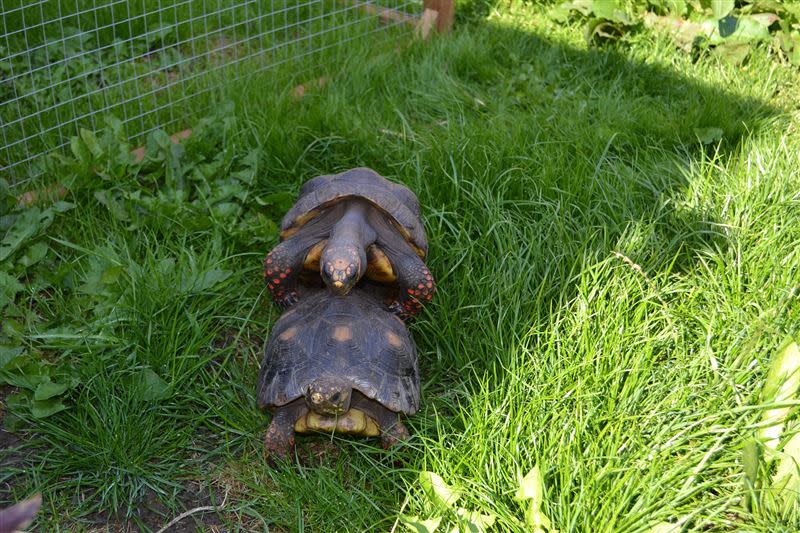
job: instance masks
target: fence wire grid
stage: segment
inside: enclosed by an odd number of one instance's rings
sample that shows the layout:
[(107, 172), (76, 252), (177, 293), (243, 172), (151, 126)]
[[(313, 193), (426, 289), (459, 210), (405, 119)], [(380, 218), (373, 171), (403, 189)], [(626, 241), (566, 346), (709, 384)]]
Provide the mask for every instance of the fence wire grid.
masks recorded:
[[(167, 129), (185, 124), (187, 111), (203, 111), (192, 108), (194, 98), (227, 82), (403, 24), (422, 10), (420, 0), (200, 0), (39, 0), (3, 0), (0, 9), (0, 167), (13, 183), (22, 183), (42, 172), (38, 161), (43, 154), (64, 148), (81, 128), (97, 129), (105, 113), (121, 119), (130, 139), (140, 139), (156, 128)], [(393, 10), (391, 19), (378, 15), (386, 9)]]

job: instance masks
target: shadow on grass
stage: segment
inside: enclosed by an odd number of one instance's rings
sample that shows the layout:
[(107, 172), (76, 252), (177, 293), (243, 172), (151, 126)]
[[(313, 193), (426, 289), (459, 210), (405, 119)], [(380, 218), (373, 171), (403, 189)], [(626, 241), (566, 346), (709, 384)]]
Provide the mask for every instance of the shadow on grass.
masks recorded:
[[(416, 45), (402, 56), (353, 65), (335, 80), (327, 93), (294, 106), (290, 122), (263, 133), (270, 150), (270, 165), (289, 191), (314, 175), (364, 164), (408, 184), (417, 192), (426, 211), (431, 243), (431, 261), (439, 278), (441, 308), (451, 310), (485, 306), (492, 296), (517, 306), (529, 317), (533, 302), (543, 311), (564, 298), (564, 286), (586, 265), (618, 252), (655, 278), (662, 272), (690, 269), (697, 254), (726, 247), (726, 234), (711, 208), (700, 201), (690, 182), (738, 151), (744, 138), (775, 122), (782, 111), (751, 94), (766, 93), (763, 86), (751, 88), (742, 80), (699, 81), (701, 69), (673, 52), (642, 60), (636, 54), (612, 49), (589, 49), (557, 41), (549, 36), (487, 20), (462, 27), (452, 36), (429, 45)], [(766, 61), (749, 65), (750, 70), (770, 68)], [(682, 67), (692, 71), (685, 75), (677, 71)]]

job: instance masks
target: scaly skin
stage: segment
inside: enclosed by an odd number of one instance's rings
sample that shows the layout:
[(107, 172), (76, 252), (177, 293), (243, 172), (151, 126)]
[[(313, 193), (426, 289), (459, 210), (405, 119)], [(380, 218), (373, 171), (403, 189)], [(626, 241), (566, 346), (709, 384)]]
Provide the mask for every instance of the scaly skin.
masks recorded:
[(272, 419), (264, 438), (265, 448), (266, 453), (271, 457), (286, 458), (291, 454), (294, 449), (295, 443), (295, 433), (294, 426), (296, 421), (308, 411), (304, 401), (301, 399), (275, 409)]
[(355, 394), (352, 400), (351, 407), (359, 409), (376, 421), (381, 431), (380, 443), (384, 449), (388, 449), (409, 439), (410, 435), (406, 427), (399, 419), (398, 413), (393, 412), (378, 402), (371, 400), (360, 394)]
[(396, 284), (399, 290), (399, 294), (396, 300), (389, 305), (389, 310), (409, 324), (421, 311), (423, 306), (430, 302), (435, 291), (435, 282), (431, 273), (423, 261), (414, 252), (409, 250), (404, 253), (398, 253), (393, 250), (386, 250), (386, 253), (393, 265), (396, 265), (395, 270), (397, 275)]
[(263, 269), (264, 277), (273, 300), (280, 309), (284, 311), (296, 303), (298, 299), (297, 286), (298, 276), (302, 269), (302, 264), (308, 247), (306, 243), (290, 239), (281, 243), (268, 253), (264, 260)]
[(367, 266), (366, 250), (376, 240), (376, 233), (369, 223), (368, 218), (369, 211), (373, 208), (362, 202), (350, 202), (344, 215), (335, 225), (332, 229), (328, 241), (321, 254), (320, 261), (320, 272), (324, 282), (335, 294), (346, 295), (358, 282), (365, 273)]
[(311, 221), (298, 232), (281, 243), (270, 252), (264, 262), (264, 275), (273, 299), (283, 311), (289, 308), (298, 301), (297, 282), (308, 252), (316, 245), (324, 241), (319, 260), (319, 272), (322, 280), (334, 294), (347, 295), (364, 275), (367, 269), (367, 251), (373, 244), (384, 253), (394, 277), (393, 285), (398, 288), (398, 296), (388, 309), (406, 322), (411, 322), (421, 311), (423, 306), (431, 301), (435, 288), (435, 282), (431, 273), (415, 250), (397, 231), (384, 214), (376, 211), (373, 206), (363, 201), (352, 200), (339, 205), (333, 210)]

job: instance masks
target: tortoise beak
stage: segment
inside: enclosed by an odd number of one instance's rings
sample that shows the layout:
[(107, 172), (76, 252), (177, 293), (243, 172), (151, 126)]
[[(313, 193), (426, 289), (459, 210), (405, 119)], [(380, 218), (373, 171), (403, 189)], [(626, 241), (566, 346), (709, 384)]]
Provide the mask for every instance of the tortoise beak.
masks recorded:
[(323, 272), (323, 278), (332, 291), (334, 293), (341, 296), (347, 295), (351, 290), (357, 281), (352, 275), (348, 276), (346, 272), (334, 270), (333, 275)]

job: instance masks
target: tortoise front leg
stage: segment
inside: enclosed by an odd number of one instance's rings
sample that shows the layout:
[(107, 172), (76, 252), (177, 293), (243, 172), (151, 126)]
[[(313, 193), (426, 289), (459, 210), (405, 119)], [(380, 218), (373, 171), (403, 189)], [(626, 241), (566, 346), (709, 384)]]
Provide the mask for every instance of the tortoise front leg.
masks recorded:
[(390, 310), (406, 322), (410, 322), (421, 310), (424, 304), (430, 302), (435, 291), (435, 282), (428, 268), (419, 256), (410, 250), (404, 253), (398, 253), (392, 250), (386, 249), (385, 252), (392, 266), (396, 276), (396, 284), (399, 290), (398, 298), (388, 306)]
[(270, 251), (264, 260), (264, 277), (274, 301), (279, 308), (284, 311), (296, 303), (298, 299), (297, 286), (298, 275), (302, 270), (303, 262), (309, 247), (309, 243), (299, 240), (294, 240), (290, 238), (280, 243)]
[(269, 456), (286, 457), (290, 455), (295, 445), (295, 431), (294, 427), (297, 420), (307, 412), (307, 408), (302, 398), (300, 399), (275, 409), (271, 422), (267, 429), (264, 440), (266, 452)]

